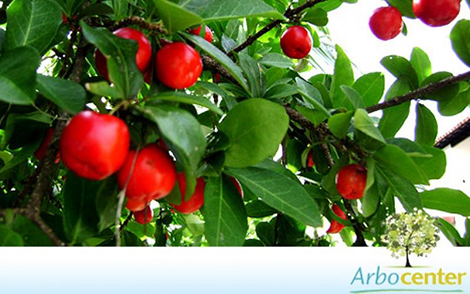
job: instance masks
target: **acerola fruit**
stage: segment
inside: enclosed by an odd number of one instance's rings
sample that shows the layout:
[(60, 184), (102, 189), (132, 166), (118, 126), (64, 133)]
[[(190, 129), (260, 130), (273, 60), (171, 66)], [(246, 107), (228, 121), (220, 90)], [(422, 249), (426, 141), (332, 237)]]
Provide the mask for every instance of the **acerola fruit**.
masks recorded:
[(347, 199), (358, 199), (362, 197), (365, 189), (367, 177), (367, 170), (362, 166), (355, 164), (344, 166), (340, 171), (337, 176), (337, 180), (336, 187), (340, 195)]
[(313, 167), (315, 164), (313, 160), (313, 150), (312, 150), (308, 153), (307, 158), (307, 167)]
[(120, 169), (124, 162), (129, 151), (130, 139), (129, 131), (125, 122), (114, 116), (106, 114), (101, 114), (91, 111), (83, 111), (73, 117), (69, 123), (64, 129), (61, 137), (60, 146), (61, 157), (65, 165), (79, 176), (85, 178), (92, 180), (101, 180), (106, 178)]
[(369, 21), (369, 26), (373, 34), (378, 38), (382, 40), (389, 40), (394, 38), (401, 32), (403, 25), (401, 12), (396, 8), (391, 6), (389, 7), (382, 7), (375, 10)]
[[(150, 202), (153, 199), (159, 199), (168, 195), (174, 187), (176, 179), (176, 170), (172, 159), (167, 152), (162, 149), (156, 144), (150, 144), (141, 149), (137, 154), (132, 174), (130, 178), (126, 191), (126, 196), (130, 199)], [(118, 173), (117, 178), (120, 189), (123, 189), (129, 176), (133, 164), (136, 151), (130, 150), (128, 155), (121, 169)]]
[[(205, 26), (205, 32), (204, 39), (210, 43), (212, 42), (213, 38), (213, 34), (211, 30), (208, 26)], [(200, 26), (194, 29), (190, 30), (190, 33), (195, 35), (200, 36), (200, 33), (202, 26)]]
[[(327, 231), (327, 233), (332, 234), (341, 232), (341, 230), (346, 226), (334, 220), (332, 220), (329, 228)], [(334, 204), (332, 207), (333, 212), (339, 217), (342, 219), (347, 220), (346, 214), (344, 213), (338, 205)]]
[(301, 26), (292, 26), (285, 31), (281, 37), (280, 42), (281, 47), (285, 55), (291, 58), (301, 59), (307, 56), (311, 50), (312, 46), (312, 39), (308, 30)]
[(458, 15), (460, 11), (460, 4), (461, 0), (413, 0), (413, 10), (415, 15), (424, 23), (430, 26), (435, 27), (443, 26), (448, 24), (454, 20)]
[(177, 174), (177, 179), (179, 188), (182, 198), (181, 204), (179, 205), (171, 204), (176, 210), (182, 213), (186, 214), (190, 214), (198, 210), (203, 206), (204, 200), (204, 194), (205, 182), (202, 177), (198, 178), (194, 194), (192, 196), (189, 201), (185, 201), (186, 183), (185, 175), (182, 171)]
[[(41, 161), (44, 157), (47, 151), (49, 145), (53, 137), (54, 133), (55, 130), (52, 128), (47, 129), (47, 130), (43, 140), (40, 145), (37, 149), (34, 154), (37, 159)], [(55, 159), (54, 163), (57, 164), (61, 161), (60, 152), (58, 152)]]
[(229, 176), (230, 181), (234, 184), (239, 193), (242, 199), (244, 196), (243, 191), (241, 186), (237, 179), (234, 178)]
[[(129, 39), (137, 41), (138, 47), (136, 54), (136, 64), (140, 71), (144, 74), (151, 60), (152, 53), (152, 49), (151, 45), (149, 41), (143, 33), (137, 30), (130, 28), (122, 28), (112, 32), (117, 36), (125, 39)], [(107, 66), (107, 61), (105, 56), (98, 50), (96, 50), (95, 55), (95, 62), (98, 72), (109, 81), (109, 74)]]
[(131, 211), (133, 211), (133, 212), (142, 210), (147, 206), (148, 206), (149, 201), (148, 203), (145, 199), (130, 199), (126, 197), (127, 199), (126, 208)]
[(182, 89), (187, 88), (195, 84), (201, 73), (203, 66), (199, 53), (193, 47), (181, 42), (175, 42), (165, 46), (156, 53), (156, 70), (158, 79), (167, 86), (174, 89)]
[(132, 212), (134, 213), (134, 217), (137, 222), (144, 225), (144, 224), (148, 224), (152, 221), (153, 217), (153, 210), (148, 206), (146, 206), (143, 210)]

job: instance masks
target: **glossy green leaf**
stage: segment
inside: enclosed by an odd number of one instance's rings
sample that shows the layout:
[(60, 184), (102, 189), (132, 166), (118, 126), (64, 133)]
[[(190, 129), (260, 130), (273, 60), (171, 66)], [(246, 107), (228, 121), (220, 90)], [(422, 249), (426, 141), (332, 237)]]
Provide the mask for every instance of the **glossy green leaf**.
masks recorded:
[(246, 206), (246, 212), (248, 217), (257, 218), (262, 218), (273, 215), (274, 214), (278, 211), (271, 207), (260, 200), (254, 200), (252, 201), (247, 203)]
[(137, 48), (137, 42), (134, 40), (123, 39), (114, 35), (105, 28), (93, 28), (85, 24), (82, 20), (80, 23), (84, 35), (87, 40), (98, 48), (107, 58), (107, 64), (109, 72), (109, 77), (120, 94), (122, 99), (134, 97), (139, 91), (143, 84), (143, 78), (136, 64), (135, 59)]
[(342, 84), (341, 89), (345, 94), (345, 98), (343, 101), (343, 106), (344, 106), (349, 110), (353, 111), (359, 108), (365, 108), (365, 105), (363, 99), (359, 93), (353, 88)]
[(463, 245), (463, 240), (456, 228), (453, 225), (441, 218), (440, 218), (436, 220), (437, 227), (438, 226), (441, 231), (451, 243), (455, 246)]
[(216, 47), (201, 37), (190, 34), (182, 33), (184, 37), (188, 39), (192, 42), (207, 54), (219, 62), (223, 66), (227, 69), (227, 70), (235, 79), (242, 87), (243, 89), (249, 93), (249, 88), (247, 82), (244, 77), (242, 71), (226, 54), (221, 51)]
[(414, 211), (415, 207), (419, 209), (423, 207), (420, 195), (413, 184), (408, 180), (386, 169), (376, 166), (377, 176), (391, 188), (394, 195), (397, 196), (406, 211), (410, 212)]
[(206, 184), (204, 195), (204, 206), (203, 213), (205, 221), (205, 235), (208, 241), (211, 246), (239, 246), (243, 245), (248, 227), (247, 221), (247, 217), (243, 201), (235, 187), (229, 179), (225, 177), (219, 177), (217, 178), (209, 178)]
[(330, 115), (329, 111), (323, 106), (323, 100), (320, 92), (313, 86), (309, 83), (300, 78), (296, 78), (295, 80), (298, 86), (298, 93), (304, 98), (307, 103), (312, 105), (315, 109), (316, 110), (322, 113), (325, 117), (329, 117)]
[(380, 131), (375, 127), (374, 123), (367, 113), (364, 109), (357, 109), (354, 115), (354, 125), (355, 129), (363, 133), (369, 137), (385, 144), (385, 140), (382, 135)]
[(283, 107), (275, 103), (262, 99), (255, 98), (246, 100), (236, 105), (233, 109), (229, 111), (225, 119), (219, 126), (219, 130), (226, 134), (230, 140), (231, 146), (226, 152), (226, 166), (235, 167), (244, 167), (253, 165), (258, 163), (270, 156), (274, 155), (286, 133), (289, 123), (289, 119)]
[(315, 7), (324, 9), (326, 12), (332, 11), (340, 7), (343, 2), (342, 0), (326, 0), (326, 1), (316, 4)]
[(35, 90), (36, 70), (39, 66), (40, 62), (40, 57), (37, 52), (37, 51), (30, 47), (21, 47), (5, 52), (0, 58), (0, 101), (15, 104), (32, 104), (35, 98)]
[(341, 105), (344, 98), (344, 94), (341, 89), (341, 85), (352, 86), (354, 82), (354, 75), (351, 63), (349, 59), (345, 53), (342, 48), (337, 45), (336, 48), (337, 53), (337, 57), (335, 62), (334, 73), (330, 92), (332, 99), (334, 108)]
[(328, 126), (333, 135), (334, 135), (339, 138), (344, 138), (346, 135), (348, 131), (351, 124), (351, 120), (353, 116), (354, 112), (348, 112), (346, 113), (339, 113), (332, 116), (328, 119)]
[(11, 49), (28, 45), (34, 48), (39, 52), (42, 53), (48, 49), (56, 34), (62, 21), (60, 8), (55, 1), (49, 0), (14, 0), (8, 9), (7, 14), (8, 20), (7, 24), (6, 41), (7, 49)]
[(415, 47), (412, 52), (410, 61), (417, 74), (418, 78), (418, 83), (421, 84), (426, 78), (432, 74), (432, 67), (431, 62), (428, 55), (423, 50), (418, 47)]
[(432, 146), (434, 145), (437, 136), (438, 126), (437, 121), (432, 112), (425, 106), (423, 104), (417, 103), (416, 108), (416, 120), (415, 137), (415, 141), (421, 145)]
[(379, 164), (385, 168), (409, 180), (415, 184), (429, 184), (427, 177), (411, 158), (404, 151), (398, 147), (393, 145), (386, 145), (374, 153), (373, 157), (377, 162)]
[(383, 74), (379, 72), (374, 72), (362, 76), (354, 82), (353, 88), (362, 96), (364, 103), (366, 107), (377, 104), (383, 96), (385, 87), (385, 79)]
[(256, 227), (256, 233), (258, 237), (264, 245), (265, 246), (274, 246), (276, 241), (275, 238), (276, 233), (275, 232), (275, 226), (268, 222), (260, 222)]
[(37, 75), (37, 88), (40, 94), (47, 98), (59, 106), (59, 107), (72, 114), (75, 114), (83, 110), (86, 100), (86, 91), (81, 85), (68, 80), (40, 75)]
[(455, 25), (451, 32), (450, 37), (452, 45), (453, 50), (457, 55), (466, 65), (470, 67), (470, 20), (462, 19)]
[(327, 13), (324, 9), (315, 7), (308, 9), (306, 13), (303, 17), (302, 20), (310, 23), (317, 26), (326, 26), (328, 23), (328, 17)]
[[(394, 137), (404, 124), (409, 114), (411, 102), (406, 102), (395, 106), (387, 108), (383, 110), (383, 115), (379, 123), (378, 127), (382, 134), (385, 138), (389, 138)], [(407, 93), (410, 91), (409, 83), (403, 78), (398, 78), (388, 91), (386, 95), (386, 100), (389, 100)]]
[(171, 33), (183, 30), (195, 25), (199, 24), (203, 22), (203, 20), (200, 15), (196, 12), (187, 10), (188, 9), (170, 1), (164, 0), (153, 0), (159, 16), (162, 19), (166, 29)]
[(393, 75), (397, 78), (403, 78), (408, 82), (411, 89), (416, 89), (418, 86), (418, 76), (410, 61), (400, 56), (393, 55), (385, 57), (381, 60), (381, 64)]
[(25, 217), (21, 215), (16, 215), (14, 221), (11, 225), (11, 228), (16, 232), (21, 235), (25, 246), (53, 246), (52, 242), (38, 226)]
[(415, 18), (415, 16), (412, 8), (412, 4), (413, 0), (387, 0), (387, 2), (391, 5), (395, 7), (400, 11), (402, 15), (407, 17), (410, 18)]
[(244, 53), (240, 53), (239, 56), (240, 61), (240, 65), (242, 68), (248, 81), (249, 86), (251, 90), (251, 97), (256, 97), (254, 98), (262, 97), (265, 91), (265, 87), (263, 77), (261, 73), (259, 65), (257, 61), (247, 54)]
[(440, 179), (444, 174), (446, 170), (447, 162), (446, 158), (446, 154), (442, 149), (427, 146), (423, 146), (424, 151), (431, 156), (427, 157), (413, 157), (413, 161), (417, 164), (426, 175), (428, 179)]
[(244, 1), (244, 2), (236, 0), (186, 0), (181, 5), (182, 7), (199, 15), (206, 21), (224, 20), (251, 17), (265, 17), (275, 19), (283, 19), (283, 15), (273, 8), (261, 0), (251, 0), (248, 2)]
[(19, 234), (12, 230), (9, 226), (1, 224), (0, 225), (0, 246), (23, 246), (24, 244), (23, 240), (20, 234)]
[(0, 56), (1, 54), (1, 53), (3, 50), (5, 38), (5, 30), (1, 28), (0, 29)]
[(100, 232), (109, 227), (115, 224), (116, 216), (116, 210), (117, 212), (119, 197), (118, 199), (119, 189), (116, 179), (114, 177), (110, 177), (107, 179), (102, 181), (101, 184), (96, 192), (96, 207), (99, 217), (98, 229)]
[(149, 101), (155, 100), (166, 101), (171, 101), (181, 103), (190, 104), (194, 104), (199, 105), (208, 109), (220, 115), (224, 114), (222, 110), (214, 104), (207, 98), (195, 95), (190, 95), (183, 92), (164, 92), (155, 96), (149, 97)]
[(231, 175), (241, 182), (242, 185), (248, 189), (268, 205), (276, 209), (284, 214), (286, 214), (303, 223), (314, 227), (321, 226), (321, 222), (320, 213), (316, 204), (300, 183), (280, 173), (271, 170), (252, 167), (240, 169), (230, 168), (226, 170), (227, 174)]
[[(453, 99), (459, 92), (460, 88), (458, 84), (453, 84), (443, 88), (427, 95), (423, 98), (440, 101), (449, 101)], [(454, 76), (449, 72), (437, 72), (434, 73), (424, 80), (421, 86), (424, 86), (429, 84), (438, 82), (445, 79)]]
[(289, 68), (293, 66), (293, 64), (292, 60), (284, 55), (277, 53), (269, 53), (259, 60), (259, 63), (266, 66), (272, 67), (285, 68)]
[(293, 95), (298, 93), (298, 88), (296, 85), (284, 84), (279, 84), (281, 85), (276, 85), (271, 88), (265, 93), (264, 97), (267, 98), (285, 98)]
[(451, 213), (459, 214), (466, 217), (470, 217), (470, 198), (466, 194), (461, 191), (447, 188), (438, 188), (436, 189), (422, 192), (421, 195), (424, 207), (430, 209), (434, 209)]
[(184, 167), (186, 179), (186, 194), (185, 199), (190, 199), (189, 195), (193, 194), (196, 184), (195, 173), (198, 168), (199, 163), (205, 153), (206, 145), (205, 137), (200, 124), (195, 117), (188, 112), (179, 108), (168, 106), (149, 106), (144, 109), (145, 114), (156, 123), (165, 141), (169, 146), (176, 158)]
[(454, 97), (450, 99), (447, 99), (439, 101), (438, 106), (439, 113), (444, 116), (452, 116), (460, 113), (465, 110), (470, 103), (470, 89), (467, 90), (462, 92), (461, 92)]

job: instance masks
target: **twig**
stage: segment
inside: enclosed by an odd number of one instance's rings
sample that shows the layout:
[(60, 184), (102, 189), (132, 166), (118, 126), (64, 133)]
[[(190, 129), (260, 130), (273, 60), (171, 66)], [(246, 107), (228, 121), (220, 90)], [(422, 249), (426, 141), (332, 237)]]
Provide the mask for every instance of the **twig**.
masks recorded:
[(438, 82), (430, 84), (401, 96), (396, 97), (386, 101), (366, 108), (366, 110), (370, 113), (387, 108), (391, 107), (413, 100), (418, 99), (424, 96), (435, 92), (447, 86), (453, 85), (459, 82), (463, 81), (470, 80), (470, 71), (462, 74), (444, 79)]
[(89, 18), (89, 24), (93, 26), (102, 26), (107, 28), (113, 31), (120, 28), (125, 27), (132, 25), (135, 25), (142, 29), (148, 30), (152, 34), (168, 34), (168, 31), (164, 28), (162, 24), (158, 23), (148, 22), (143, 18), (135, 16), (131, 16), (121, 20), (118, 22), (108, 19)]
[(357, 220), (353, 209), (351, 205), (348, 200), (344, 199), (344, 204), (346, 209), (348, 213), (348, 218), (351, 223), (352, 223), (356, 236), (356, 240), (353, 245), (354, 246), (367, 246), (363, 234), (363, 230), (360, 224)]
[(125, 228), (132, 218), (133, 214), (132, 210), (130, 213), (123, 223), (119, 228), (119, 231), (122, 232)]
[[(241, 51), (254, 43), (255, 41), (278, 25), (285, 21), (278, 19), (273, 21), (266, 26), (255, 34), (248, 37), (245, 42), (244, 42), (230, 51), (227, 55), (232, 56), (234, 52), (236, 53)], [(296, 18), (298, 14), (307, 9), (319, 3), (326, 1), (327, 0), (310, 0), (302, 5), (294, 9), (288, 9), (284, 14), (285, 17), (291, 20)]]

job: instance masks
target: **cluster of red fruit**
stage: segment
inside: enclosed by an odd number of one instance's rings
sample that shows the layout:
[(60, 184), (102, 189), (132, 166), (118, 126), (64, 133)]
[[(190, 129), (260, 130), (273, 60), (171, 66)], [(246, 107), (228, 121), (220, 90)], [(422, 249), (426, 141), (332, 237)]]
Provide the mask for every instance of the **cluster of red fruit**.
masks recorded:
[[(162, 48), (158, 50), (155, 57), (154, 66), (152, 64), (152, 47), (146, 36), (140, 31), (130, 28), (122, 28), (113, 32), (116, 36), (137, 41), (138, 47), (136, 54), (136, 65), (143, 75), (146, 83), (150, 84), (153, 78), (153, 74), (154, 70), (159, 81), (171, 88), (176, 89), (183, 89), (192, 86), (197, 80), (201, 74), (203, 66), (199, 53), (192, 47), (182, 42), (169, 42), (163, 39), (161, 41)], [(95, 53), (95, 62), (98, 72), (109, 81), (109, 76), (106, 57), (98, 50)], [(208, 42), (212, 42), (212, 32), (206, 25), (205, 38)], [(199, 36), (201, 26), (189, 32)]]
[[(456, 18), (460, 11), (460, 0), (414, 0), (412, 8), (416, 17), (429, 26), (436, 27), (447, 25)], [(389, 40), (394, 38), (401, 32), (403, 25), (401, 12), (396, 8), (391, 6), (389, 7), (383, 7), (376, 9), (370, 19), (369, 24), (371, 30), (376, 37), (382, 40)]]

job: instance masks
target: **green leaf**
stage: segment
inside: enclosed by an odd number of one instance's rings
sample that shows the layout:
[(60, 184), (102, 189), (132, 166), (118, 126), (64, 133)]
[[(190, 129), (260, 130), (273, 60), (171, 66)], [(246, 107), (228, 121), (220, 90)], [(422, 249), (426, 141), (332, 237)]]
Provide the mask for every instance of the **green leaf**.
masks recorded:
[(48, 49), (56, 34), (62, 21), (61, 15), (62, 13), (60, 6), (53, 1), (49, 0), (14, 0), (7, 10), (8, 21), (7, 26), (6, 38), (7, 49), (12, 49), (28, 45), (36, 49), (39, 53), (43, 53)]
[(99, 217), (98, 229), (100, 232), (109, 227), (115, 224), (116, 217), (116, 213), (118, 206), (118, 199), (119, 189), (116, 179), (114, 177), (110, 177), (102, 182), (96, 193), (96, 206)]
[(137, 42), (134, 40), (123, 39), (114, 35), (105, 28), (93, 28), (85, 24), (82, 20), (80, 23), (84, 35), (87, 40), (98, 48), (107, 58), (107, 64), (109, 72), (109, 78), (121, 95), (123, 99), (134, 97), (140, 90), (143, 84), (143, 78), (136, 64), (135, 59), (137, 48)]
[(468, 66), (470, 66), (470, 20), (462, 19), (455, 25), (451, 32), (450, 37), (452, 45), (453, 50), (462, 61), (464, 63)]
[(470, 198), (466, 194), (461, 191), (447, 188), (438, 188), (436, 189), (422, 192), (421, 195), (424, 207), (430, 209), (434, 209), (451, 213), (459, 214), (466, 217), (470, 217)]
[(149, 103), (153, 100), (170, 101), (181, 103), (190, 104), (194, 104), (202, 106), (220, 115), (224, 115), (223, 111), (214, 104), (211, 101), (204, 97), (194, 95), (190, 95), (183, 92), (176, 92), (168, 92), (160, 93), (156, 96), (149, 97)]
[(30, 47), (21, 47), (5, 52), (0, 58), (0, 101), (16, 104), (32, 104), (35, 98), (35, 90), (36, 70), (39, 66), (40, 62), (40, 57), (37, 52), (37, 51)]
[(316, 227), (321, 226), (321, 220), (319, 211), (317, 205), (300, 183), (280, 173), (271, 170), (252, 167), (241, 169), (227, 168), (226, 173), (234, 177), (241, 182), (241, 184), (268, 205), (285, 214), (307, 225)]
[(248, 217), (257, 218), (262, 218), (270, 216), (276, 213), (278, 211), (271, 207), (260, 200), (254, 200), (252, 201), (247, 203), (245, 207), (246, 207), (246, 212)]
[(268, 222), (260, 222), (256, 227), (256, 233), (258, 237), (264, 245), (265, 246), (274, 246), (275, 244), (275, 226), (274, 226)]
[(285, 68), (289, 68), (293, 66), (293, 63), (291, 59), (285, 56), (278, 53), (269, 53), (259, 60), (259, 63), (266, 66), (272, 67)]
[(0, 55), (1, 57), (1, 53), (3, 50), (5, 38), (5, 29), (4, 31), (1, 27), (0, 30)]
[(441, 218), (435, 221), (437, 225), (441, 231), (454, 246), (462, 246), (463, 244), (463, 240), (456, 228), (451, 224)]
[(314, 7), (309, 9), (303, 17), (302, 20), (318, 26), (326, 26), (328, 23), (328, 17), (327, 12), (323, 9)]
[(385, 57), (381, 60), (381, 64), (393, 75), (397, 78), (404, 78), (408, 82), (411, 89), (416, 89), (418, 86), (418, 78), (417, 74), (410, 61), (400, 56), (393, 55)]
[(428, 179), (440, 179), (444, 174), (446, 170), (447, 161), (446, 160), (446, 153), (442, 150), (438, 148), (423, 146), (423, 148), (427, 153), (431, 157), (414, 157), (413, 160), (421, 169), (426, 175)]
[(298, 87), (294, 85), (286, 84), (279, 84), (281, 85), (276, 85), (271, 88), (265, 93), (264, 97), (267, 98), (285, 98), (293, 95), (298, 93)]
[(111, 85), (106, 81), (98, 81), (100, 82), (86, 83), (85, 85), (86, 89), (90, 92), (98, 96), (102, 96), (114, 98), (120, 98), (122, 97), (122, 93), (115, 87)]
[(423, 50), (418, 47), (415, 47), (412, 52), (410, 61), (417, 74), (418, 78), (418, 83), (421, 84), (426, 78), (432, 74), (432, 67), (431, 62), (427, 54)]
[(363, 133), (369, 137), (374, 139), (380, 142), (385, 143), (385, 140), (379, 130), (375, 127), (374, 123), (367, 113), (364, 109), (357, 109), (354, 115), (354, 125), (355, 129)]
[(226, 134), (230, 140), (231, 146), (226, 153), (226, 166), (235, 167), (244, 167), (254, 165), (275, 154), (279, 146), (287, 131), (289, 119), (283, 107), (275, 103), (262, 99), (255, 98), (243, 101), (230, 110), (224, 120), (219, 126), (219, 130)]
[(183, 30), (195, 25), (202, 23), (203, 19), (199, 16), (197, 12), (191, 11), (185, 7), (180, 6), (170, 1), (164, 0), (153, 0), (159, 16), (162, 19), (166, 29), (171, 33)]
[(386, 145), (374, 153), (373, 157), (377, 162), (381, 166), (409, 180), (415, 184), (429, 184), (427, 177), (410, 157), (403, 150), (396, 146), (392, 145)]
[(246, 213), (242, 198), (235, 187), (229, 179), (225, 177), (220, 177), (216, 178), (209, 178), (206, 184), (204, 195), (204, 204), (203, 213), (205, 221), (205, 235), (208, 241), (211, 246), (239, 246), (243, 245), (248, 227)]
[(337, 57), (335, 62), (334, 73), (331, 86), (331, 95), (334, 107), (337, 107), (341, 105), (344, 98), (344, 94), (341, 89), (341, 85), (352, 86), (354, 82), (354, 75), (351, 63), (349, 59), (343, 50), (340, 46), (336, 45)]
[(399, 199), (406, 211), (411, 212), (416, 208), (420, 209), (423, 207), (422, 202), (420, 196), (415, 187), (411, 182), (406, 179), (376, 165), (376, 178), (379, 177), (381, 182), (386, 182), (392, 190), (394, 195), (396, 195)]
[(414, 0), (387, 0), (387, 2), (391, 5), (395, 7), (400, 11), (402, 15), (411, 18), (416, 18), (413, 11), (412, 6), (412, 1)]
[[(383, 110), (383, 115), (379, 123), (378, 127), (382, 134), (385, 138), (389, 138), (394, 137), (401, 128), (405, 122), (409, 114), (411, 102), (406, 102), (395, 106), (387, 108)], [(386, 101), (402, 95), (408, 93), (410, 89), (409, 84), (406, 80), (402, 78), (398, 78), (388, 91), (386, 95)]]
[(196, 185), (195, 173), (198, 168), (199, 163), (205, 153), (206, 145), (205, 137), (200, 124), (195, 117), (188, 112), (182, 109), (174, 107), (161, 105), (157, 107), (150, 106), (145, 108), (145, 113), (150, 119), (156, 123), (165, 141), (169, 146), (176, 158), (184, 167), (186, 179), (186, 192), (185, 199), (189, 199), (193, 193)]
[[(434, 92), (426, 95), (424, 98), (427, 99), (436, 100), (440, 102), (443, 101), (449, 101), (453, 99), (459, 92), (460, 88), (459, 84), (452, 84)], [(424, 80), (421, 86), (425, 86), (429, 84), (438, 82), (445, 79), (454, 76), (449, 72), (437, 72), (434, 73)]]
[(242, 71), (226, 54), (221, 51), (216, 47), (202, 38), (198, 36), (186, 33), (182, 33), (183, 36), (191, 41), (203, 51), (210, 56), (220, 63), (234, 78), (241, 86), (244, 90), (250, 93), (249, 88), (247, 82), (244, 77)]
[(332, 116), (328, 119), (328, 126), (333, 135), (334, 135), (339, 138), (344, 138), (346, 135), (348, 131), (351, 124), (351, 119), (354, 113), (352, 112), (348, 112), (346, 113), (339, 113)]
[(467, 90), (462, 92), (458, 94), (453, 98), (439, 101), (438, 104), (438, 109), (440, 114), (444, 116), (452, 116), (460, 113), (465, 110), (470, 103), (470, 89)]
[(323, 100), (320, 92), (313, 86), (307, 82), (300, 78), (296, 78), (295, 80), (298, 86), (298, 93), (310, 104), (318, 111), (322, 113), (323, 115), (327, 117), (331, 116), (331, 115), (327, 109), (323, 106)]
[(113, 14), (114, 12), (113, 8), (112, 8), (106, 4), (102, 3), (97, 3), (89, 5), (82, 10), (80, 14), (80, 17), (88, 16), (99, 15)]
[(86, 92), (81, 85), (68, 80), (40, 75), (37, 75), (37, 88), (40, 94), (44, 96), (59, 106), (59, 107), (72, 114), (75, 114), (79, 112), (84, 108), (86, 100)]
[(253, 17), (265, 17), (273, 19), (282, 19), (284, 18), (282, 14), (272, 7), (268, 5), (261, 0), (240, 1), (236, 0), (186, 0), (181, 6), (186, 9), (195, 13), (203, 18), (206, 22), (209, 21), (223, 20)]
[(22, 237), (18, 233), (14, 232), (11, 228), (6, 225), (0, 224), (0, 246), (22, 246), (24, 245)]
[(348, 110), (352, 110), (353, 111), (359, 108), (365, 108), (365, 105), (361, 96), (354, 88), (345, 85), (341, 85), (341, 89), (344, 93), (346, 97), (347, 98), (343, 100), (343, 104)]
[(385, 79), (383, 74), (379, 72), (374, 72), (362, 76), (354, 82), (353, 88), (362, 96), (364, 103), (366, 107), (377, 104), (380, 100), (384, 92), (385, 84)]
[(16, 232), (22, 236), (23, 240), (25, 246), (53, 246), (52, 242), (38, 226), (25, 217), (21, 215), (16, 215), (13, 223), (11, 224), (11, 228)]
[(251, 97), (259, 98), (263, 96), (265, 89), (263, 77), (261, 74), (259, 65), (257, 61), (247, 54), (243, 53), (240, 53), (239, 56), (240, 61), (240, 65), (242, 68), (248, 81), (251, 92)]
[(434, 144), (437, 136), (438, 126), (436, 119), (431, 111), (425, 106), (417, 102), (416, 109), (416, 118), (415, 141), (422, 145), (431, 146), (431, 148)]
[(80, 178), (71, 172), (67, 174), (67, 178), (64, 189), (64, 226), (66, 234), (71, 244), (76, 244), (81, 242), (86, 239), (95, 235), (98, 233), (98, 224), (100, 220), (97, 210), (96, 203), (96, 195), (102, 183), (95, 181), (91, 181)]

